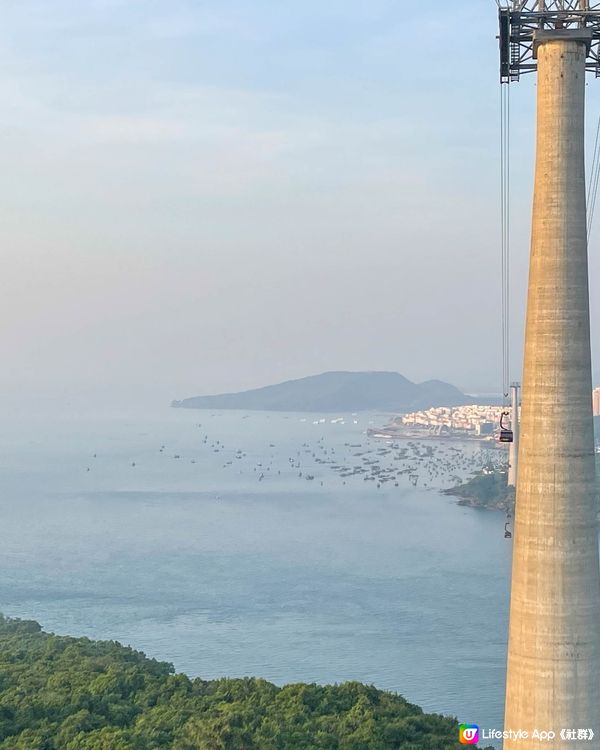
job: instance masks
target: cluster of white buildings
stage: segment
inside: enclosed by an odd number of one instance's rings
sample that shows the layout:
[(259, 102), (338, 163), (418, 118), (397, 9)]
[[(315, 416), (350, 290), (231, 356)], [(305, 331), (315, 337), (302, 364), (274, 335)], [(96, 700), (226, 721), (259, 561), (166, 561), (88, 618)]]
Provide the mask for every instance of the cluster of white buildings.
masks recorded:
[(468, 405), (453, 407), (437, 407), (402, 415), (402, 425), (436, 429), (440, 431), (460, 431), (469, 432), (479, 435), (491, 435), (499, 424), (502, 411), (511, 412), (510, 408), (505, 408), (501, 406), (481, 405)]
[[(505, 422), (510, 423), (511, 407), (475, 404), (455, 407), (436, 407), (403, 415), (397, 421), (408, 427), (426, 428), (434, 432), (442, 433), (459, 432), (466, 432), (477, 435), (492, 435), (499, 425), (502, 411), (507, 411), (509, 415)], [(600, 416), (600, 387), (593, 389), (593, 412), (595, 416)]]

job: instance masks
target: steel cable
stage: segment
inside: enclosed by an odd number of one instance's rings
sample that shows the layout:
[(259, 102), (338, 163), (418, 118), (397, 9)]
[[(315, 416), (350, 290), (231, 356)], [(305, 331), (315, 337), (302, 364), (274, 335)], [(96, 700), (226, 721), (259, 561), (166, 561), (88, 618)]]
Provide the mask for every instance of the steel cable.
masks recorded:
[(509, 394), (510, 360), (510, 338), (509, 334), (510, 326), (510, 92), (509, 83), (501, 84), (500, 140), (501, 182), (501, 304), (502, 366), (502, 394), (506, 406)]

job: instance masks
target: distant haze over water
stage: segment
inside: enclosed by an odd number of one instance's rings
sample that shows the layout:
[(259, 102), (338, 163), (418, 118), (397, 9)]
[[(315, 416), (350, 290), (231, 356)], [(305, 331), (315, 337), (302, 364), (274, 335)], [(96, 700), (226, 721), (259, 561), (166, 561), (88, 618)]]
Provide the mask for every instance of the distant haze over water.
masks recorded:
[[(223, 675), (258, 675), (279, 683), (294, 681), (330, 682), (357, 679), (396, 691), (429, 710), (448, 712), (486, 726), (501, 726), (510, 545), (503, 539), (503, 516), (462, 508), (432, 489), (412, 486), (401, 476), (399, 486), (376, 486), (358, 477), (343, 478), (312, 459), (312, 452), (325, 450), (345, 461), (364, 450), (380, 451), (386, 443), (367, 443), (363, 430), (381, 420), (382, 414), (345, 415), (345, 423), (316, 415), (229, 412), (218, 414), (167, 409), (120, 416), (90, 413), (51, 418), (31, 413), (5, 425), (1, 442), (0, 608), (8, 615), (34, 618), (57, 633), (113, 638), (175, 663), (177, 669), (208, 678)], [(308, 482), (289, 461), (302, 461), (315, 479)], [(450, 444), (431, 443), (436, 452), (451, 456)], [(266, 475), (260, 482), (257, 464)]]

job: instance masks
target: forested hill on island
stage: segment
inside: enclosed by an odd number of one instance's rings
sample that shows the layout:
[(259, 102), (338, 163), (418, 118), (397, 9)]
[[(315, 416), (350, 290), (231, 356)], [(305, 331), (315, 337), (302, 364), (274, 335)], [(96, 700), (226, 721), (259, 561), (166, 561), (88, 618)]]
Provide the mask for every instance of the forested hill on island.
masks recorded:
[(52, 635), (42, 632), (38, 623), (0, 618), (0, 750), (187, 750), (420, 750), (460, 750), (457, 720), (434, 714), (427, 714), (398, 695), (354, 682), (333, 686), (298, 684), (279, 687), (257, 678), (201, 680), (174, 673), (171, 665), (146, 658), (143, 654), (114, 642), (101, 642)]
[(464, 394), (456, 387), (438, 380), (432, 380), (417, 384), (395, 372), (328, 372), (323, 374), (312, 376), (238, 393), (194, 397), (172, 402), (173, 407), (204, 409), (227, 409), (314, 412), (352, 412), (377, 410), (395, 412), (407, 412), (439, 406), (457, 406), (474, 402), (473, 398)]

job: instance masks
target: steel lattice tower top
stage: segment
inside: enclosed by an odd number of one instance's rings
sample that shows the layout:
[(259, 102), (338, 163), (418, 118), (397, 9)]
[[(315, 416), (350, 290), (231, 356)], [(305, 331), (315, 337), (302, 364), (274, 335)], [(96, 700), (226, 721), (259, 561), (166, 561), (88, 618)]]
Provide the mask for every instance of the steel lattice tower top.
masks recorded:
[(518, 81), (521, 74), (535, 71), (537, 67), (537, 46), (548, 34), (563, 30), (565, 38), (572, 35), (581, 40), (583, 36), (588, 41), (588, 51), (585, 68), (600, 78), (600, 2), (592, 2), (588, 0), (515, 0), (511, 3), (499, 8), (500, 35), (500, 74), (502, 82)]

